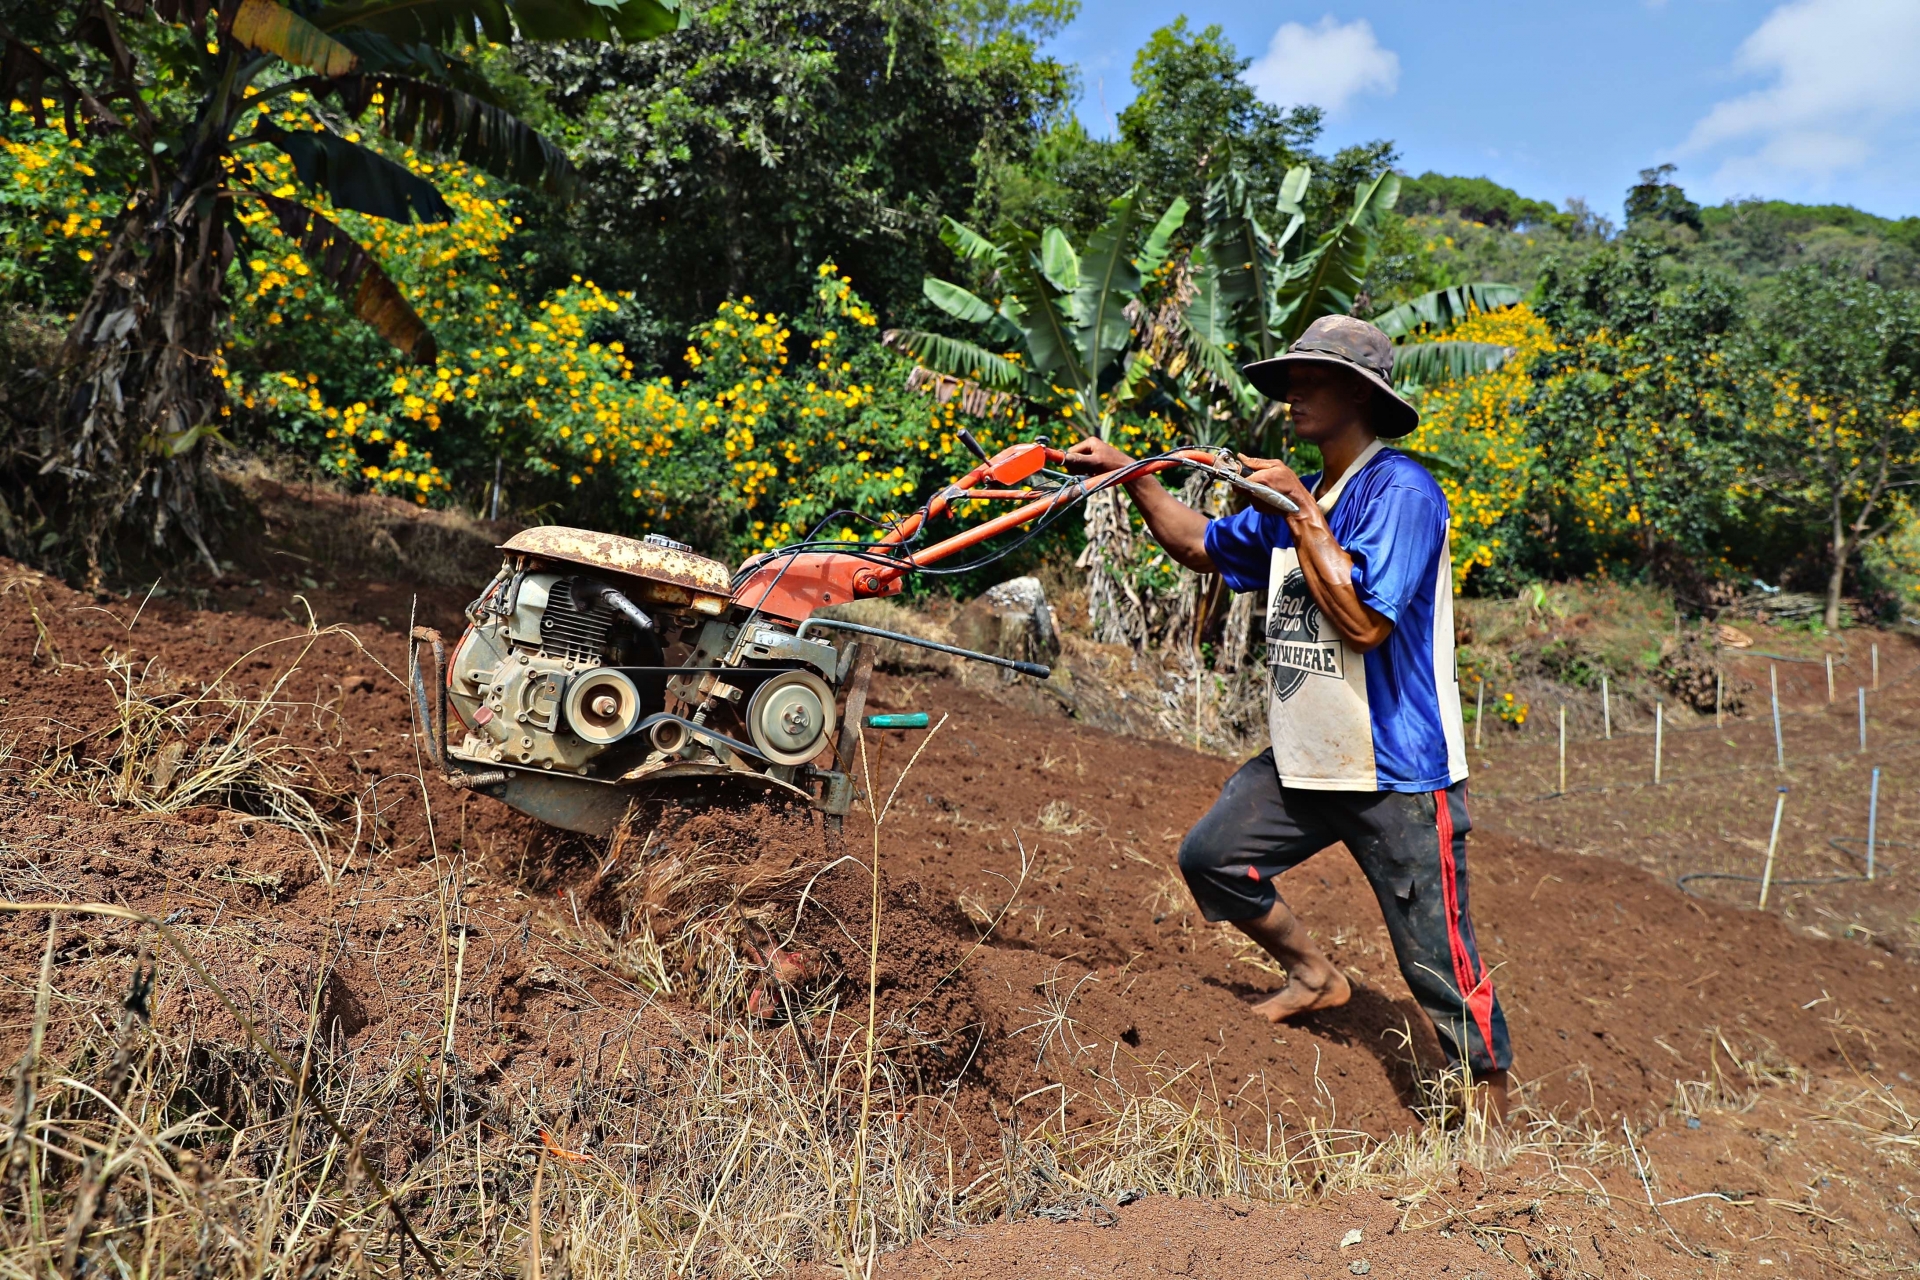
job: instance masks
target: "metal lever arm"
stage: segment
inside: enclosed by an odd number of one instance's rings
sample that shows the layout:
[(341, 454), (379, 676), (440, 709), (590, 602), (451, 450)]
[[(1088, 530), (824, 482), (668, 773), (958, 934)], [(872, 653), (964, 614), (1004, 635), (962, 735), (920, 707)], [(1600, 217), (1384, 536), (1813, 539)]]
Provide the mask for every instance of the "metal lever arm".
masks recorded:
[(1285, 514), (1297, 514), (1300, 510), (1299, 505), (1291, 499), (1270, 487), (1251, 480), (1226, 466), (1218, 463), (1210, 464), (1197, 460), (1189, 453), (1185, 459), (1188, 464), (1276, 507)]
[(907, 645), (925, 648), (959, 657), (1005, 667), (1041, 680), (1049, 679), (1052, 669), (1045, 665), (1015, 660), (949, 645), (879, 628), (815, 616), (801, 623), (795, 634), (797, 638), (805, 638), (810, 629), (832, 629), (892, 640)]

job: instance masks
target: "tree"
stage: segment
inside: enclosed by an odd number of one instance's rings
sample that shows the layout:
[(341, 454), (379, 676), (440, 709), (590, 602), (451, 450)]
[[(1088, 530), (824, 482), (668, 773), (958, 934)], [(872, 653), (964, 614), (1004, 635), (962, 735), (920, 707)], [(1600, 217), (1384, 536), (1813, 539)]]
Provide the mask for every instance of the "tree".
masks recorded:
[(1777, 504), (1822, 530), (1830, 557), (1824, 618), (1828, 630), (1838, 629), (1847, 564), (1897, 522), (1892, 498), (1901, 490), (1920, 485), (1920, 303), (1908, 292), (1887, 290), (1870, 282), (1805, 269), (1788, 274), (1752, 332), (1747, 371), (1755, 387), (1752, 432), (1756, 455), (1747, 481)]
[(1137, 95), (1118, 117), (1119, 136), (1132, 153), (1135, 175), (1145, 189), (1165, 197), (1184, 196), (1197, 203), (1209, 174), (1229, 153), (1257, 192), (1272, 197), (1285, 173), (1305, 159), (1322, 130), (1323, 110), (1310, 105), (1281, 109), (1261, 99), (1242, 77), (1251, 60), (1240, 56), (1217, 24), (1194, 32), (1184, 16), (1154, 32), (1136, 54), (1131, 78)]
[(920, 279), (936, 265), (942, 217), (970, 217), (983, 172), (1023, 156), (1067, 92), (1067, 71), (1036, 48), (1071, 9), (1059, 0), (1020, 4), (914, 0), (690, 0), (687, 27), (671, 41), (617, 46), (584, 43), (526, 48), (517, 59), (518, 70), (546, 89), (567, 123), (585, 197), (565, 217), (545, 219), (547, 285), (574, 271), (640, 295), (656, 316), (651, 331), (637, 334), (661, 360), (677, 355), (679, 339), (727, 297), (751, 297), (783, 312), (808, 305), (817, 262), (834, 259), (891, 318), (919, 308)]
[[(157, 546), (174, 526), (216, 570), (198, 500), (206, 483), (205, 446), (223, 418), (221, 335), (230, 264), (250, 225), (269, 220), (299, 244), (315, 272), (352, 302), (354, 313), (415, 359), (432, 360), (434, 339), (411, 305), (367, 252), (313, 205), (258, 184), (248, 156), (269, 147), (289, 157), (304, 188), (338, 207), (400, 222), (449, 220), (453, 213), (431, 183), (362, 141), (352, 125), (374, 107), (379, 128), (394, 141), (481, 165), (514, 182), (562, 194), (572, 171), (560, 150), (492, 100), (485, 83), (453, 52), (480, 39), (644, 39), (671, 31), (680, 21), (669, 0), (355, 0), (331, 5), (305, 0), (80, 0), (0, 25), (0, 90), (44, 122), (49, 100), (60, 109), (69, 138), (85, 131), (120, 135), (143, 171), (61, 352), (60, 398), (35, 439), (12, 441), (13, 469), (60, 476), (91, 577), (99, 575), (100, 543), (114, 522), (142, 514)], [(320, 126), (289, 130), (277, 107), (312, 98)]]
[(1539, 451), (1539, 479), (1510, 545), (1530, 547), (1536, 559), (1524, 569), (1541, 577), (1586, 573), (1609, 558), (1624, 557), (1653, 579), (1698, 596), (1702, 561), (1726, 556), (1733, 517), (1730, 494), (1743, 454), (1741, 390), (1731, 355), (1742, 317), (1738, 296), (1718, 277), (1668, 278), (1662, 249), (1641, 240), (1606, 246), (1571, 271), (1551, 263), (1541, 282), (1538, 310), (1551, 328), (1555, 347), (1529, 365), (1535, 387), (1527, 405), (1528, 433)]
[(1309, 105), (1282, 110), (1262, 100), (1243, 76), (1251, 61), (1240, 55), (1218, 25), (1195, 29), (1182, 17), (1153, 33), (1135, 56), (1131, 78), (1136, 98), (1116, 116), (1111, 139), (1094, 138), (1074, 117), (1057, 121), (1026, 159), (994, 170), (991, 197), (979, 212), (987, 225), (1060, 226), (1071, 237), (1083, 236), (1104, 219), (1108, 193), (1135, 187), (1149, 204), (1160, 207), (1179, 197), (1198, 209), (1213, 175), (1228, 164), (1239, 169), (1257, 204), (1271, 204), (1290, 170), (1306, 162), (1323, 178), (1305, 197), (1306, 232), (1315, 236), (1345, 216), (1353, 191), (1388, 170), (1395, 156), (1391, 144), (1379, 141), (1344, 148), (1329, 158), (1311, 152), (1321, 133), (1323, 112)]
[[(1137, 196), (1132, 190), (1110, 202), (1107, 219), (1077, 250), (1059, 227), (1013, 232), (1000, 244), (950, 219), (943, 238), (958, 257), (989, 273), (989, 281), (1003, 291), (996, 305), (959, 285), (931, 276), (923, 283), (928, 300), (956, 319), (983, 330), (990, 346), (916, 329), (890, 332), (887, 339), (935, 377), (1020, 397), (1059, 414), (1085, 436), (1111, 437), (1119, 413), (1151, 387), (1152, 356), (1135, 348), (1133, 319), (1144, 283), (1166, 261), (1174, 234), (1188, 215), (1185, 201), (1176, 198), (1142, 239)], [(1087, 503), (1089, 611), (1099, 638), (1138, 643), (1144, 638), (1145, 620), (1139, 600), (1120, 580), (1113, 564), (1113, 542), (1124, 538), (1127, 518), (1116, 491), (1106, 491)]]
[(1677, 167), (1668, 163), (1639, 171), (1640, 181), (1628, 191), (1624, 203), (1628, 229), (1643, 229), (1651, 225), (1663, 223), (1689, 227), (1698, 233), (1704, 230), (1701, 210), (1672, 179)]

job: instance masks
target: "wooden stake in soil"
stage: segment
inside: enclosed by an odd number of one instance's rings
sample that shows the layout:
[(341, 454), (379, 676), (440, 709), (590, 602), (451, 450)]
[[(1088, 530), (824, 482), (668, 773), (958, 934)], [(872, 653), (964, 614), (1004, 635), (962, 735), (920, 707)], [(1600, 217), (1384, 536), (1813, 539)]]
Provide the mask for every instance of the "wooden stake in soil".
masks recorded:
[(1656, 701), (1656, 734), (1653, 776), (1655, 786), (1661, 783), (1664, 730), (1664, 703)]
[(1880, 781), (1881, 769), (1877, 766), (1872, 772), (1870, 791), (1869, 817), (1866, 847), (1866, 877), (1869, 882), (1875, 881), (1875, 856), (1878, 794)]
[(1609, 678), (1603, 674), (1602, 682), (1603, 704), (1603, 735), (1606, 740), (1611, 740), (1610, 689)]
[(1715, 721), (1717, 730), (1723, 726), (1723, 673), (1716, 668), (1715, 677)]
[(1558, 794), (1564, 795), (1566, 791), (1566, 710), (1564, 703), (1559, 706), (1559, 783)]
[(1867, 750), (1866, 738), (1866, 713), (1865, 688), (1857, 685), (1858, 750), (1863, 755)]
[(1776, 747), (1776, 767), (1784, 771), (1784, 751), (1781, 727), (1781, 718), (1776, 665), (1770, 663), (1769, 672), (1773, 724)]
[(1778, 788), (1776, 804), (1763, 872), (1758, 903), (1758, 908), (1764, 910), (1767, 905), (1775, 864), (1778, 837), (1788, 788), (1784, 787)]
[(1824, 654), (1827, 689), (1827, 704), (1832, 705), (1835, 700), (1835, 686), (1833, 670), (1833, 660), (1832, 653)]
[(1880, 688), (1880, 674), (1879, 651), (1877, 642), (1871, 645), (1871, 678), (1873, 690), (1877, 692)]
[(1484, 718), (1484, 703), (1486, 684), (1483, 678), (1479, 683), (1476, 705), (1476, 714), (1474, 740), (1474, 746), (1476, 750), (1480, 750), (1482, 743), (1482, 726)]

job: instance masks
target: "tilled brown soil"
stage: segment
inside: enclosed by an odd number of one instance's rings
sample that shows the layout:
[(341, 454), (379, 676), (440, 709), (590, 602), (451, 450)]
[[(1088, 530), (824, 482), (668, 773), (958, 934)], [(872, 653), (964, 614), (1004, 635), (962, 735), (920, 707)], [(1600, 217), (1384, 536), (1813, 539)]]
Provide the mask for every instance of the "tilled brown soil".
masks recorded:
[[(488, 802), (421, 781), (402, 685), (405, 614), (452, 627), (459, 591), (405, 599), (348, 633), (308, 634), (292, 589), (262, 580), (211, 612), (164, 600), (85, 597), (12, 565), (0, 572), (0, 712), (11, 755), (0, 785), (0, 889), (10, 901), (109, 902), (167, 919), (258, 1026), (285, 1045), (319, 1034), (382, 1055), (433, 1054), (448, 1033), (450, 968), (461, 967), (451, 1042), (476, 1083), (537, 1089), (595, 1075), (625, 1048), (696, 1034), (699, 1017), (655, 999), (598, 944), (648, 911), (646, 878), (609, 877), (600, 849), (538, 829)], [(1247, 1010), (1280, 977), (1230, 931), (1199, 921), (1173, 868), (1178, 838), (1209, 802), (1234, 762), (1035, 715), (942, 678), (880, 678), (874, 709), (933, 711), (937, 731), (867, 735), (874, 795), (893, 799), (881, 825), (881, 1025), (924, 1089), (947, 1097), (956, 1142), (998, 1155), (997, 1128), (1060, 1111), (1070, 1124), (1094, 1118), (1103, 1089), (1159, 1086), (1211, 1096), (1255, 1135), (1271, 1124), (1347, 1127), (1383, 1135), (1412, 1128), (1439, 1050), (1403, 987), (1367, 884), (1338, 847), (1288, 874), (1282, 890), (1356, 983), (1351, 1005), (1276, 1029)], [(1512, 1024), (1520, 1095), (1540, 1113), (1610, 1125), (1667, 1115), (1677, 1085), (1759, 1062), (1818, 1080), (1909, 1081), (1920, 1068), (1916, 969), (1890, 950), (1820, 936), (1729, 902), (1696, 900), (1606, 852), (1603, 832), (1577, 853), (1546, 848), (1481, 821), (1469, 862), (1477, 929)], [(1301, 1210), (1143, 1200), (1108, 1227), (1031, 1222), (941, 1244), (890, 1262), (906, 1275), (959, 1248), (976, 1275), (1029, 1274), (1018, 1262), (1055, 1247), (1063, 1269), (1109, 1261), (1210, 1275), (1257, 1265), (1315, 1275), (1371, 1255), (1386, 1274), (1497, 1269), (1486, 1230), (1398, 1243), (1373, 1255), (1336, 1248), (1348, 1223), (1372, 1240), (1408, 1207), (1364, 1198)], [(301, 645), (310, 650), (278, 688), (275, 726), (332, 828), (318, 849), (287, 827), (207, 803), (175, 813), (143, 813), (107, 768), (128, 697), (166, 705), (222, 673), (247, 692), (279, 679)], [(813, 823), (757, 814), (668, 824), (646, 857), (733, 848), (739, 881), (809, 885), (798, 929), (822, 984), (864, 1000), (869, 880), (856, 861), (811, 876), (837, 852), (865, 860), (875, 833), (858, 815), (837, 844)], [(1866, 1180), (1838, 1147), (1810, 1179), (1784, 1137), (1807, 1118), (1779, 1102), (1754, 1137), (1675, 1127), (1667, 1196), (1719, 1189), (1809, 1207), (1818, 1179)], [(55, 996), (75, 1012), (123, 990), (136, 959), (133, 925), (66, 916)], [(45, 934), (44, 915), (0, 922), (0, 1055), (17, 1054), (29, 1024)], [(1633, 1236), (1615, 1252), (1629, 1268), (1692, 1275), (1701, 1256), (1646, 1242), (1656, 1222), (1575, 1215), (1538, 1222), (1593, 1236), (1589, 1259), (1607, 1257), (1605, 1229)], [(234, 1014), (194, 977), (164, 966), (155, 1019), (207, 1041), (238, 1041)], [(1891, 1185), (1848, 1210), (1901, 1258), (1920, 1254)], [(1729, 1259), (1759, 1264), (1750, 1224), (1715, 1242)], [(1515, 1183), (1488, 1217), (1495, 1228), (1534, 1194)], [(1816, 1208), (1768, 1217), (1797, 1231), (1842, 1212)], [(1627, 1196), (1645, 1183), (1616, 1169), (1602, 1195)], [(1120, 1240), (1167, 1242), (1158, 1252), (1115, 1251)], [(1692, 1203), (1685, 1236), (1718, 1209)]]
[[(950, 716), (915, 764), (882, 828), (883, 863), (893, 877), (983, 920), (1015, 902), (971, 966), (982, 1006), (997, 1021), (983, 1068), (999, 1092), (1016, 1097), (1086, 1061), (1206, 1062), (1223, 1093), (1264, 1089), (1325, 1120), (1382, 1130), (1403, 1124), (1414, 1097), (1411, 1060), (1431, 1066), (1439, 1051), (1400, 978), (1370, 888), (1339, 846), (1283, 877), (1282, 891), (1358, 985), (1351, 1005), (1274, 1029), (1245, 1009), (1279, 978), (1229, 930), (1207, 926), (1190, 906), (1173, 866), (1179, 837), (1206, 806), (1233, 764), (1161, 744), (1103, 738), (1065, 722), (1034, 722), (948, 685), (896, 691), (883, 684), (875, 701), (889, 709), (926, 708)], [(1644, 872), (1607, 859), (1551, 852), (1499, 832), (1475, 832), (1469, 874), (1478, 933), (1513, 1028), (1517, 1074), (1535, 1101), (1555, 1111), (1636, 1114), (1667, 1099), (1674, 1080), (1706, 1073), (1715, 1040), (1813, 1067), (1844, 1063), (1889, 1074), (1920, 1072), (1920, 1036), (1907, 1013), (1920, 987), (1913, 967), (1871, 947), (1811, 939), (1758, 912), (1689, 898)], [(1004, 1036), (1069, 995), (1079, 1040), (1059, 1035), (1044, 1056)], [(912, 743), (885, 746), (875, 787), (888, 791)]]

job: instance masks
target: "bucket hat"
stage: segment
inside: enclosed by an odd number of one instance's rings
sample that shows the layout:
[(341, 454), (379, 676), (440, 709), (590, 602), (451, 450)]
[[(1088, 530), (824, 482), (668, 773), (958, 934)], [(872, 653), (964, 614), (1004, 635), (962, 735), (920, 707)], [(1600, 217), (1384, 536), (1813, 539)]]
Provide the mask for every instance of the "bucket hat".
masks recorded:
[(1374, 433), (1385, 440), (1407, 435), (1419, 425), (1419, 411), (1393, 389), (1391, 377), (1394, 355), (1392, 342), (1379, 327), (1350, 316), (1326, 316), (1314, 321), (1284, 354), (1245, 365), (1242, 371), (1256, 389), (1273, 400), (1286, 399), (1292, 366), (1307, 362), (1345, 367), (1369, 382), (1381, 393), (1374, 398)]

